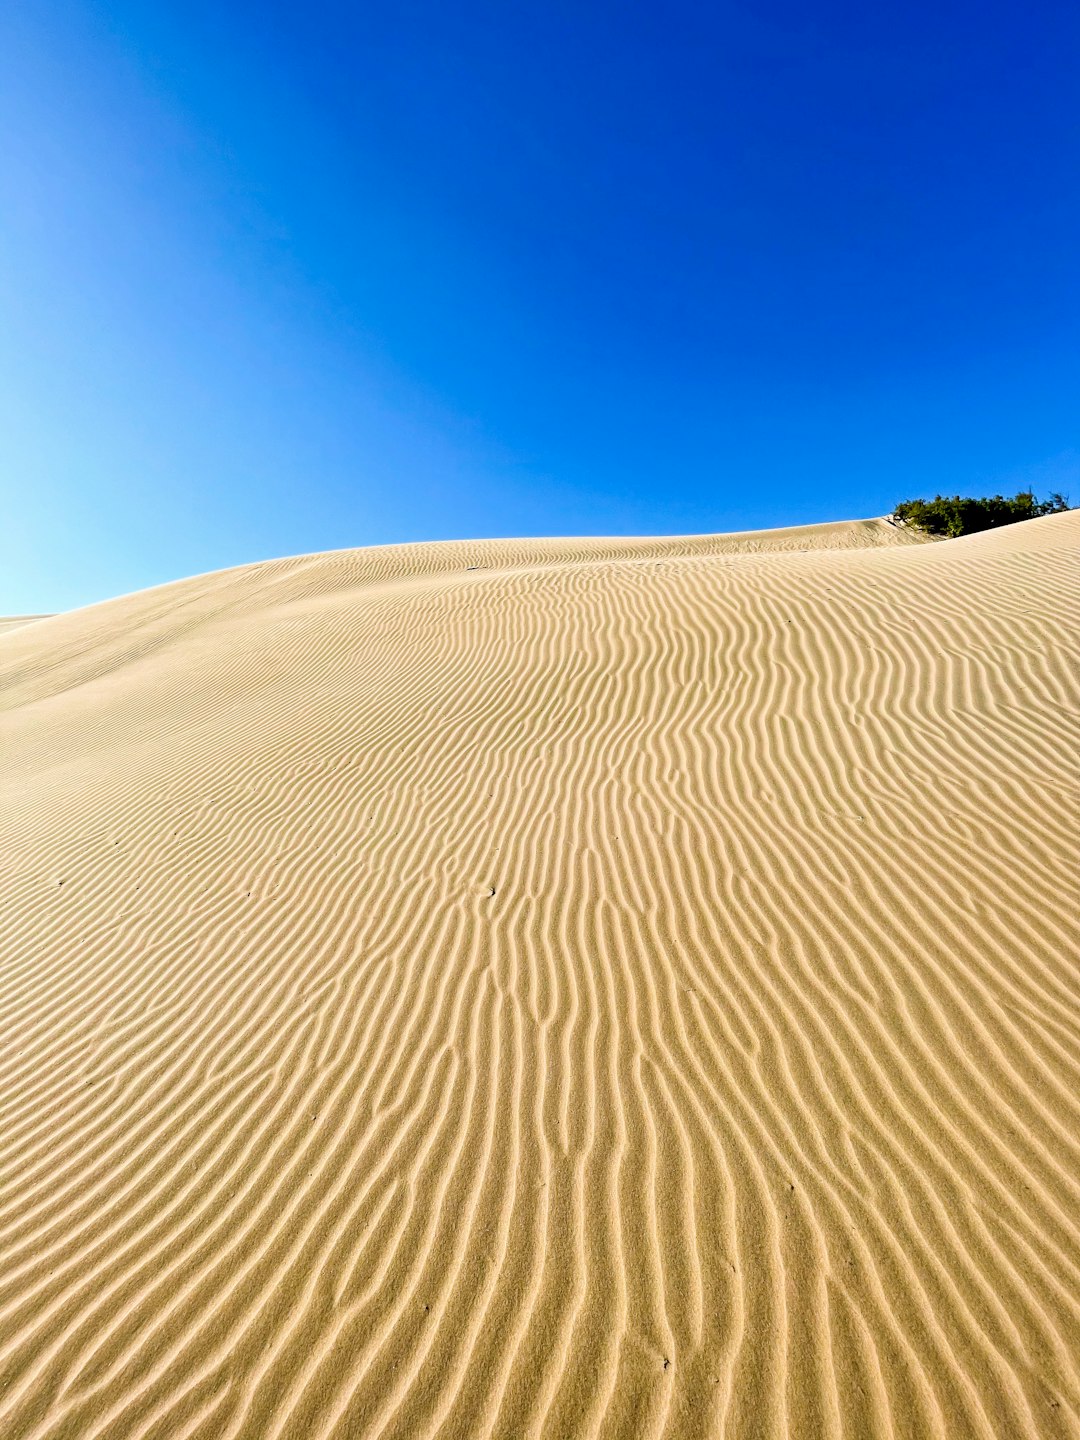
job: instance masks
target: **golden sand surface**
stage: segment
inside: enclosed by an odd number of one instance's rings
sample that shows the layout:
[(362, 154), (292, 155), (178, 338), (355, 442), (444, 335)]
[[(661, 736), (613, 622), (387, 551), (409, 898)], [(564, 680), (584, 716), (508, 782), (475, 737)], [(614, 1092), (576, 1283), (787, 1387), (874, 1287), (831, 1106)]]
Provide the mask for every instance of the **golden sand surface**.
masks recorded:
[(36, 621), (40, 619), (51, 618), (47, 616), (0, 616), (0, 634)]
[(1080, 512), (937, 544), (878, 520), (729, 537), (446, 543), (336, 552), (223, 571), (7, 630), (0, 638), (0, 1429), (3, 1440), (383, 1437), (1020, 1437), (1080, 1435)]

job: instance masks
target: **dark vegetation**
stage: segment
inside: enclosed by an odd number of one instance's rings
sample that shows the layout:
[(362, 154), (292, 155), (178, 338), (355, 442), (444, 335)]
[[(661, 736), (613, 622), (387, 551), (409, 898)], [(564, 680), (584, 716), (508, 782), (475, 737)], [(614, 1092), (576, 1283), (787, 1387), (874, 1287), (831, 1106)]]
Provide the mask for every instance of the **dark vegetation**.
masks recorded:
[(1068, 510), (1070, 506), (1066, 497), (1056, 493), (1044, 501), (1038, 501), (1033, 491), (1022, 491), (1012, 497), (1004, 497), (1000, 494), (983, 498), (937, 495), (931, 500), (914, 499), (902, 502), (896, 506), (892, 518), (898, 522), (912, 525), (935, 536), (956, 537)]

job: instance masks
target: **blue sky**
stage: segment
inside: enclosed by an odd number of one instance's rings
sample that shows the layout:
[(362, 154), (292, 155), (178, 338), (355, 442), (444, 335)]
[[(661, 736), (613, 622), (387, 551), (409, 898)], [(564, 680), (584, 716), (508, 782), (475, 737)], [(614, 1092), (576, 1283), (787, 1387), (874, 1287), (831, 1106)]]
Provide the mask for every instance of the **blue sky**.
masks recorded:
[(777, 3), (629, 5), (559, 0), (272, 4), (7, 0), (0, 28), (0, 614), (67, 608), (189, 574), (282, 554), (410, 539), (546, 533), (655, 533), (745, 528), (883, 513), (899, 498), (940, 489), (1064, 488), (1080, 501), (1080, 9), (1075, 4)]

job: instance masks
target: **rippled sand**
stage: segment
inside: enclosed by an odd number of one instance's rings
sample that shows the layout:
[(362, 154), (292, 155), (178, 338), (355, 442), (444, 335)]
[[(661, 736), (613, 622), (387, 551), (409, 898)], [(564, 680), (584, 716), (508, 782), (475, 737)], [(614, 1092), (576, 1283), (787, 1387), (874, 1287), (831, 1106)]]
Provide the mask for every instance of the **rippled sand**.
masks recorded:
[(246, 566), (10, 629), (0, 636), (0, 1432), (2, 1437), (572, 1437), (1079, 1436), (1080, 1347), (1080, 512), (938, 545), (875, 521), (725, 538), (451, 543), (350, 551)]

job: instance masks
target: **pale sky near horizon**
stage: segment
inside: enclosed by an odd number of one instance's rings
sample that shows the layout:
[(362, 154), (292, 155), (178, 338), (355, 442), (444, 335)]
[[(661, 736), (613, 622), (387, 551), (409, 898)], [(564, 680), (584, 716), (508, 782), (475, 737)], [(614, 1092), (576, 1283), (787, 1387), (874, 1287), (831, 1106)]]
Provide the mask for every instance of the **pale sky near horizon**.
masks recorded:
[(403, 540), (561, 533), (662, 533), (739, 529), (879, 514), (909, 494), (1064, 489), (1080, 502), (1080, 105), (1080, 9), (1073, 4), (681, 4), (637, 8), (596, 3), (311, 5), (12, 0), (0, 16), (0, 614), (61, 610), (183, 576), (282, 554)]

